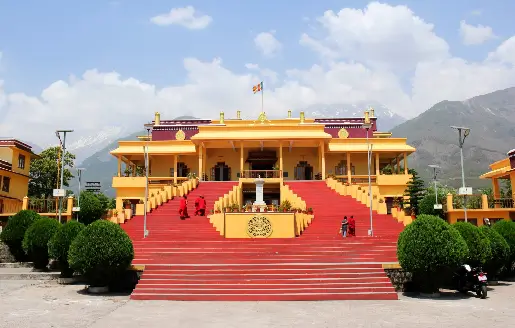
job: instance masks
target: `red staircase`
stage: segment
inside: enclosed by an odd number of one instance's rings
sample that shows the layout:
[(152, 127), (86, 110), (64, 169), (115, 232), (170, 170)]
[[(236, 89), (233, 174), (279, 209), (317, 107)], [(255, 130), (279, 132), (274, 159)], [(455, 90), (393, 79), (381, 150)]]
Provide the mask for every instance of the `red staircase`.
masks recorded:
[[(340, 239), (339, 229), (344, 216), (350, 217), (352, 214), (356, 222), (356, 236), (368, 236), (368, 231), (370, 228), (370, 209), (365, 205), (360, 203), (350, 196), (344, 196), (340, 195), (326, 185), (325, 181), (298, 181), (285, 183), (291, 190), (305, 201), (308, 207), (312, 207), (315, 214), (315, 219), (308, 229), (304, 231), (302, 238), (329, 239)], [(372, 228), (375, 236), (380, 236), (384, 237), (391, 236), (396, 241), (399, 234), (405, 226), (390, 215), (382, 215), (373, 210)]]
[[(194, 217), (194, 200), (203, 193), (210, 210), (217, 199), (231, 190), (235, 182), (204, 182), (188, 195), (190, 219), (180, 220), (178, 214), (178, 198), (165, 204), (148, 215), (149, 236), (143, 240), (143, 217), (136, 217), (123, 226), (134, 242), (135, 254), (134, 265), (145, 265), (145, 269), (130, 299), (139, 300), (229, 301), (327, 300), (365, 299), (372, 300), (398, 299), (397, 294), (382, 268), (381, 263), (396, 262), (396, 236), (390, 235), (371, 238), (339, 238), (337, 233), (341, 219), (338, 215), (332, 218), (328, 213), (334, 204), (325, 202), (309, 204), (315, 210), (315, 218), (301, 238), (283, 239), (225, 239), (210, 225), (208, 217)], [(307, 182), (311, 187), (310, 193), (333, 192), (320, 182)], [(296, 193), (310, 188), (304, 188), (302, 182), (290, 184)], [(344, 197), (333, 194), (339, 199)]]

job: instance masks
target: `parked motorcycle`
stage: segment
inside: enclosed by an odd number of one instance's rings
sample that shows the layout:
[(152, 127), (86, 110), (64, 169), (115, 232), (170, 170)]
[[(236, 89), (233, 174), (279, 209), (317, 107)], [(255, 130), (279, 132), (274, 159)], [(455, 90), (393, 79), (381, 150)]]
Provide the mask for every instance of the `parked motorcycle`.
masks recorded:
[(476, 268), (472, 268), (468, 265), (464, 263), (455, 273), (455, 278), (457, 290), (463, 293), (467, 293), (471, 291), (475, 292), (477, 296), (484, 300), (487, 296), (487, 276), (485, 272), (480, 267)]

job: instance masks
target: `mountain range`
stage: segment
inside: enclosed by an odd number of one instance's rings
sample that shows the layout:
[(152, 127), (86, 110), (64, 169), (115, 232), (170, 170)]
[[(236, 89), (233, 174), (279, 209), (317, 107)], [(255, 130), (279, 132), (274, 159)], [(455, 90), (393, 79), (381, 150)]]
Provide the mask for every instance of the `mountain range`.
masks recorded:
[(464, 166), (466, 185), (477, 188), (491, 186), (490, 180), (479, 180), (479, 176), (489, 170), (489, 164), (507, 157), (507, 152), (515, 147), (515, 87), (474, 97), (464, 101), (441, 101), (420, 115), (397, 126), (391, 130), (393, 137), (407, 137), (410, 144), (418, 150), (410, 156), (408, 166), (415, 168), (426, 181), (431, 179), (431, 171), (427, 165), (435, 164), (441, 167), (438, 177), (441, 183), (451, 186), (457, 187), (461, 185), (461, 170), (458, 134), (450, 125), (470, 128), (470, 135), (466, 138), (463, 146)]

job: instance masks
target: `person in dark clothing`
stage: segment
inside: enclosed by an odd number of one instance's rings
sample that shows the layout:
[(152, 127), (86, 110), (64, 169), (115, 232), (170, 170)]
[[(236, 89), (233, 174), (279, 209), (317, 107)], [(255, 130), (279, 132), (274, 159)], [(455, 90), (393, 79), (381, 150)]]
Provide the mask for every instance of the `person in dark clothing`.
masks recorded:
[(347, 218), (345, 215), (344, 218), (341, 224), (341, 228), (340, 233), (341, 231), (342, 235), (344, 238), (347, 237), (347, 232), (349, 223)]

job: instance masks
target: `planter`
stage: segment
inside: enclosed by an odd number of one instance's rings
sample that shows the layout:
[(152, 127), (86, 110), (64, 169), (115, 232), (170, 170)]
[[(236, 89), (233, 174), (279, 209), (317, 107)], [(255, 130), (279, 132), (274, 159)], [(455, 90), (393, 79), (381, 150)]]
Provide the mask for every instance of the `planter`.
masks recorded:
[(58, 283), (61, 284), (65, 285), (68, 284), (73, 284), (79, 281), (78, 277), (69, 277), (67, 278), (58, 278)]
[(109, 287), (107, 286), (98, 287), (88, 286), (87, 291), (92, 294), (101, 294), (109, 292)]

